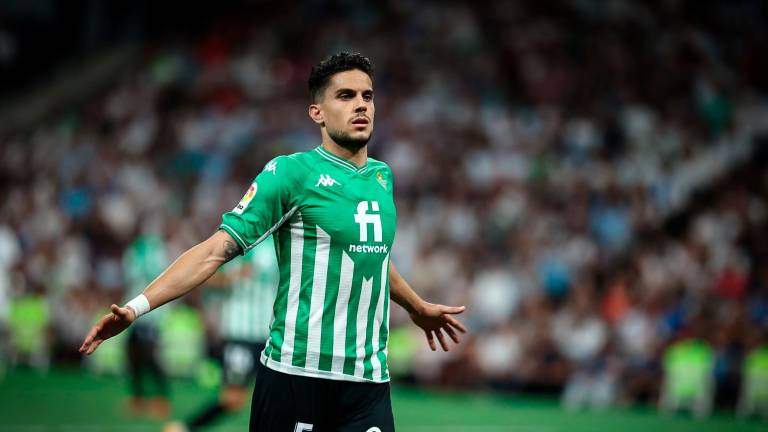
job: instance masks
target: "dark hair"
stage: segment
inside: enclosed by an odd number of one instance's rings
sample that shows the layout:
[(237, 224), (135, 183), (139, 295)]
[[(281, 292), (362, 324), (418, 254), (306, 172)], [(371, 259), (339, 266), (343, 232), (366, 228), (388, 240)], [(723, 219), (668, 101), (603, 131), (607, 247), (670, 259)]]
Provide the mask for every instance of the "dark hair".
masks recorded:
[(373, 66), (370, 59), (358, 53), (340, 52), (326, 58), (313, 67), (309, 77), (308, 84), (311, 100), (316, 102), (322, 95), (332, 76), (341, 72), (358, 69), (365, 73), (373, 80)]

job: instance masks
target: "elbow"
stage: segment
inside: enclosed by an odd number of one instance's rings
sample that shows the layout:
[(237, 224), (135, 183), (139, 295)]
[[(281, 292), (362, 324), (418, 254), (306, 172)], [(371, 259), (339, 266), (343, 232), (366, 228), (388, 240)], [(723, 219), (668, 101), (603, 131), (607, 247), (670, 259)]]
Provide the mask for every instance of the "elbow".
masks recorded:
[(206, 251), (206, 257), (203, 261), (208, 265), (212, 265), (217, 268), (241, 254), (242, 250), (238, 244), (225, 232), (221, 231), (218, 231), (204, 243)]

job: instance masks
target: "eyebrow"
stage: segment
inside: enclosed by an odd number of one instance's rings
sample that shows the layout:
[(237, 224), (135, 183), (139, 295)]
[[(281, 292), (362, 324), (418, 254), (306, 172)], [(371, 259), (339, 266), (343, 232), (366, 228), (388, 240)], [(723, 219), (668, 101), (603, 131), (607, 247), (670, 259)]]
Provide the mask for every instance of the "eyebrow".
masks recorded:
[[(346, 92), (357, 93), (357, 90), (356, 90), (349, 88), (339, 88), (335, 93), (337, 96), (341, 94)], [(366, 89), (361, 91), (363, 92), (361, 93), (368, 93), (373, 94), (373, 89)]]

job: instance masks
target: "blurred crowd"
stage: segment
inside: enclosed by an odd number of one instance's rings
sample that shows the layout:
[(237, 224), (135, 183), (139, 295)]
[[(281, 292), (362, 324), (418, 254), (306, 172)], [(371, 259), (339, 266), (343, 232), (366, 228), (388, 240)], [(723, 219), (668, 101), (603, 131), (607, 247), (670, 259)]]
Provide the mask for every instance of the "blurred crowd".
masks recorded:
[(232, 209), (263, 165), (275, 155), (307, 150), (320, 143), (317, 128), (306, 116), (308, 71), (315, 62), (338, 49), (358, 50), (374, 60), (377, 116), (370, 154), (389, 163), (394, 170), (398, 223), (393, 259), (417, 292), (430, 301), (468, 305), (465, 320), (471, 330), (461, 345), (446, 355), (431, 354), (402, 311), (393, 310), (392, 324), (404, 330), (392, 334), (392, 367), (405, 380), (453, 386), (488, 386), (509, 391), (563, 391), (564, 402), (577, 404), (587, 392), (604, 404), (656, 399), (660, 390), (663, 351), (675, 341), (693, 337), (705, 340), (714, 350), (717, 402), (733, 405), (738, 393), (742, 360), (751, 348), (768, 342), (768, 174), (758, 159), (757, 133), (765, 131), (768, 61), (759, 47), (767, 42), (762, 2), (722, 2), (701, 8), (690, 2), (570, 1), (555, 6), (533, 1), (462, 3), (399, 1), (374, 5), (346, 1), (334, 7), (313, 2), (218, 19), (196, 38), (169, 38), (147, 43), (140, 61), (89, 102), (65, 109), (33, 129), (0, 135), (0, 322), (6, 321), (12, 299), (42, 294), (50, 314), (50, 356), (57, 361), (78, 361), (76, 350), (98, 312), (112, 302), (122, 302), (124, 286), (123, 250), (139, 233), (162, 235), (171, 258), (212, 234), (222, 213)]

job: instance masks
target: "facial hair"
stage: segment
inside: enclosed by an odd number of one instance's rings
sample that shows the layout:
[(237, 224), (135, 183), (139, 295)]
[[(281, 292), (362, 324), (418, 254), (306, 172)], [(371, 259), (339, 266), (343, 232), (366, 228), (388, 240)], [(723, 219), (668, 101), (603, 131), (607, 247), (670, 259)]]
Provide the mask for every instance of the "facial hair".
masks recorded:
[(358, 151), (367, 144), (371, 137), (372, 133), (364, 138), (354, 138), (350, 136), (350, 134), (341, 131), (333, 130), (329, 128), (328, 133), (330, 137), (335, 143), (344, 148), (354, 153)]

